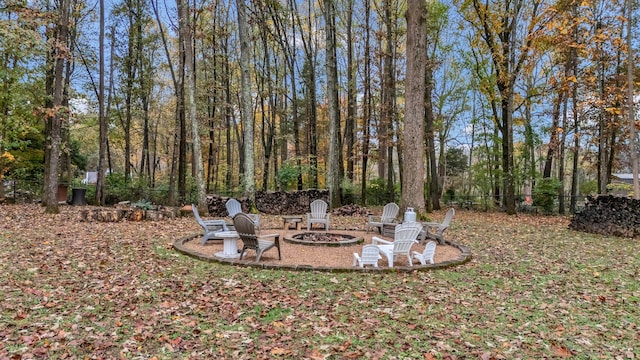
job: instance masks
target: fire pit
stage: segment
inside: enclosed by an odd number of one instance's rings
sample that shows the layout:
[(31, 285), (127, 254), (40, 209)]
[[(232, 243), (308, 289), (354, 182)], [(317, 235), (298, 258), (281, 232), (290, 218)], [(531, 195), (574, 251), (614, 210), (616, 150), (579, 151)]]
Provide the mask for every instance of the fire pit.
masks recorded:
[(361, 244), (365, 241), (362, 237), (358, 237), (346, 234), (329, 233), (319, 232), (304, 232), (302, 233), (297, 233), (290, 236), (285, 236), (283, 240), (290, 243), (314, 246), (345, 246)]

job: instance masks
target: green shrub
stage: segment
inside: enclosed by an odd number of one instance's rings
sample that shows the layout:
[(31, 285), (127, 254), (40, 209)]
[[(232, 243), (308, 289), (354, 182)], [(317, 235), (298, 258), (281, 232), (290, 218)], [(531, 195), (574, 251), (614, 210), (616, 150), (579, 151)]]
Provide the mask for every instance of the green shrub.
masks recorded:
[(558, 196), (558, 192), (560, 185), (559, 179), (553, 178), (544, 178), (542, 179), (538, 179), (535, 186), (533, 190), (533, 204), (541, 209), (542, 209), (543, 213), (547, 215), (553, 213), (555, 207), (555, 203)]
[(598, 192), (597, 184), (597, 180), (586, 180), (588, 181), (581, 182), (579, 186), (579, 188), (580, 194), (585, 195), (590, 195), (597, 194)]
[(298, 176), (300, 176), (300, 169), (296, 164), (295, 160), (287, 160), (282, 164), (278, 170), (278, 182), (280, 183), (280, 187), (285, 191), (293, 189), (297, 186), (298, 182)]
[(120, 173), (110, 173), (106, 174), (105, 181), (105, 200), (106, 204), (114, 204), (122, 201), (126, 201), (131, 199), (131, 191), (130, 186), (125, 180), (124, 174)]
[(153, 206), (151, 202), (145, 199), (141, 199), (131, 204), (132, 207), (136, 207), (141, 209), (144, 210), (149, 210), (153, 208)]
[(343, 179), (340, 186), (341, 186), (342, 203), (345, 204), (351, 204), (355, 203), (355, 197), (356, 187), (354, 183), (352, 182), (347, 178), (343, 178)]
[(383, 205), (389, 202), (396, 202), (399, 197), (399, 183), (394, 184), (394, 192), (390, 200), (387, 190), (386, 180), (382, 178), (375, 178), (368, 182), (367, 185), (366, 195), (367, 197), (367, 205)]
[(445, 192), (444, 200), (445, 204), (449, 204), (456, 200), (456, 193), (454, 188), (448, 188)]

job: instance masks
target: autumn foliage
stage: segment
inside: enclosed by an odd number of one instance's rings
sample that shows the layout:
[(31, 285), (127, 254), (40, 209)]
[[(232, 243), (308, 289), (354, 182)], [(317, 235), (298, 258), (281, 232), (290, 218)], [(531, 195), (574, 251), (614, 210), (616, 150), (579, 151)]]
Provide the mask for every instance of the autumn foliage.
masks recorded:
[[(637, 358), (640, 335), (637, 240), (581, 233), (567, 229), (569, 218), (526, 215), (511, 218), (500, 213), (458, 211), (450, 233), (451, 238), (473, 248), (473, 261), (455, 268), (430, 272), (400, 273), (327, 273), (262, 270), (199, 261), (175, 252), (170, 246), (176, 238), (200, 231), (192, 217), (156, 221), (104, 223), (78, 221), (77, 207), (62, 207), (59, 215), (45, 215), (37, 205), (0, 206), (0, 358), (205, 359), (464, 359)], [(281, 227), (280, 217), (261, 216), (261, 227)], [(335, 219), (363, 224), (363, 218)]]

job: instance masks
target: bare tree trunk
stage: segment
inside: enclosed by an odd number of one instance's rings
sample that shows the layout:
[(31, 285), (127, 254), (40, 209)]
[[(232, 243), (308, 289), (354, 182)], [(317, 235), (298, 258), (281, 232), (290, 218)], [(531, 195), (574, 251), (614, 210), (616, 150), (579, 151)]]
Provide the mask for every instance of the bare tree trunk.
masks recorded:
[[(208, 128), (209, 138), (207, 165), (206, 188), (206, 193), (210, 193), (210, 186), (215, 181), (214, 172), (214, 160), (216, 152), (215, 147), (216, 142), (215, 131), (215, 120), (218, 98), (218, 87), (214, 85), (212, 90), (211, 99), (207, 101), (208, 106), (209, 130)], [(217, 57), (214, 53), (212, 66), (213, 68), (212, 78), (208, 81), (217, 81), (217, 70), (218, 66), (217, 61)], [(215, 44), (215, 35), (211, 42)]]
[[(598, 186), (598, 194), (606, 194), (606, 187), (608, 183), (608, 179), (606, 167), (607, 161), (607, 156), (606, 152), (607, 146), (606, 125), (604, 109), (600, 109), (598, 116), (598, 158), (597, 162)], [(599, 71), (598, 78), (599, 76), (599, 93), (601, 101), (606, 102), (605, 95), (605, 85), (604, 62), (600, 55), (597, 60)]]
[[(286, 49), (287, 54), (286, 59), (291, 78), (290, 84), (291, 88), (291, 100), (292, 118), (293, 134), (294, 150), (298, 172), (297, 181), (297, 190), (303, 190), (303, 182), (301, 156), (301, 141), (299, 132), (300, 128), (300, 122), (298, 106), (297, 89), (297, 82), (295, 70), (295, 65), (297, 61), (296, 51), (289, 42), (283, 42), (282, 46)], [(296, 38), (296, 18), (293, 16), (292, 21), (291, 30), (294, 38)], [(292, 14), (295, 8), (293, 4), (294, 0), (289, 0), (289, 8)], [(286, 149), (286, 143), (283, 145), (283, 160), (287, 158), (284, 153)], [(283, 34), (287, 31), (285, 29), (281, 29)], [(278, 39), (285, 39), (281, 35)]]
[(563, 130), (560, 136), (560, 139), (558, 155), (558, 179), (560, 183), (558, 190), (558, 197), (559, 214), (565, 214), (565, 152), (566, 146), (567, 112), (568, 101), (566, 95), (563, 104), (563, 111), (562, 128)]
[(427, 62), (426, 55), (426, 3), (421, 0), (408, 0), (406, 16), (407, 22), (407, 45), (406, 56), (407, 60), (406, 87), (406, 107), (404, 133), (404, 142), (413, 146), (412, 151), (405, 152), (404, 167), (404, 173), (402, 191), (402, 204), (403, 208), (412, 207), (419, 214), (425, 213), (424, 188), (424, 131), (423, 127), (425, 110), (425, 66)]
[(354, 133), (356, 121), (356, 99), (357, 95), (356, 82), (356, 69), (354, 57), (354, 45), (352, 24), (353, 20), (353, 14), (354, 0), (348, 0), (347, 5), (347, 57), (347, 113), (345, 125), (345, 134), (347, 161), (347, 165), (346, 178), (353, 183), (354, 177), (354, 164), (356, 157), (354, 150), (355, 137)]
[(532, 189), (535, 178), (535, 156), (534, 133), (532, 125), (532, 112), (531, 110), (532, 104), (530, 100), (532, 90), (534, 86), (531, 81), (527, 81), (527, 99), (524, 104), (524, 145), (523, 149), (524, 167), (523, 171), (524, 177), (524, 193), (529, 199), (532, 194)]
[(250, 66), (249, 31), (249, 24), (247, 16), (247, 5), (245, 0), (236, 0), (240, 48), (240, 58), (241, 80), (242, 87), (241, 92), (242, 113), (241, 111), (244, 134), (244, 178), (243, 184), (245, 196), (249, 198), (251, 204), (255, 204), (254, 146), (253, 148), (254, 130), (253, 116), (251, 102)]
[(330, 208), (335, 208), (341, 206), (341, 197), (339, 171), (339, 152), (341, 151), (340, 130), (340, 116), (338, 96), (338, 85), (337, 64), (335, 26), (335, 5), (333, 0), (324, 0), (325, 9), (326, 33), (326, 44), (327, 48), (326, 55), (327, 89), (329, 120), (329, 157), (327, 177), (327, 183), (330, 195)]
[[(186, 181), (187, 173), (187, 136), (186, 113), (187, 109), (186, 96), (186, 91), (185, 54), (184, 45), (181, 45), (181, 51), (179, 51), (179, 60), (178, 69), (180, 69), (179, 78), (179, 82), (180, 86), (179, 91), (178, 109), (179, 113), (178, 131), (179, 137), (178, 160), (178, 189), (179, 199), (182, 204), (187, 200), (187, 185)], [(179, 35), (182, 44), (185, 42), (183, 35)]]
[[(577, 82), (572, 82), (572, 105), (574, 134), (572, 176), (571, 191), (571, 198), (570, 209), (571, 213), (575, 213), (577, 209), (578, 180), (579, 174), (578, 170), (579, 158), (578, 160), (580, 145), (580, 140), (579, 136), (574, 136), (578, 134), (580, 129), (579, 125), (578, 106), (577, 102), (578, 100), (578, 86)], [(572, 47), (571, 55), (572, 53), (573, 62), (572, 67), (574, 76), (577, 72), (577, 58), (576, 49)]]
[(361, 201), (361, 205), (366, 206), (367, 202), (366, 190), (367, 188), (367, 172), (369, 152), (371, 117), (371, 71), (370, 26), (370, 3), (365, 0), (365, 25), (364, 48), (364, 66), (363, 95), (363, 139), (362, 152)]
[(227, 167), (226, 168), (225, 185), (226, 189), (231, 189), (234, 185), (232, 179), (234, 159), (231, 144), (232, 115), (231, 94), (231, 76), (228, 51), (228, 38), (225, 38), (223, 49), (225, 59), (224, 64), (224, 69), (225, 73), (224, 76), (225, 98), (225, 110), (226, 144), (226, 163)]
[[(309, 188), (318, 188), (318, 167), (317, 130), (317, 102), (316, 98), (315, 49), (311, 31), (306, 37), (304, 31), (301, 31), (300, 38), (302, 41), (305, 54), (304, 74), (305, 92), (305, 108), (308, 121), (306, 139), (307, 137), (307, 151), (309, 159)], [(298, 24), (302, 25), (297, 8), (297, 1), (292, 1), (291, 4), (295, 11)], [(315, 28), (312, 23), (312, 16), (307, 16), (307, 29)], [(307, 2), (309, 14), (312, 14), (312, 8), (313, 2)]]
[(629, 124), (629, 144), (630, 156), (632, 164), (634, 199), (640, 199), (640, 182), (638, 178), (638, 158), (636, 146), (636, 135), (634, 101), (633, 102), (634, 93), (633, 72), (634, 68), (631, 25), (632, 19), (632, 0), (626, 0), (627, 10), (627, 34), (626, 39), (628, 52), (627, 61), (627, 113)]
[(387, 201), (393, 201), (390, 192), (393, 188), (392, 179), (393, 165), (392, 161), (393, 131), (395, 91), (394, 62), (394, 38), (393, 34), (394, 24), (391, 7), (392, 0), (384, 0), (383, 5), (383, 18), (385, 30), (384, 49), (382, 53), (382, 96), (381, 113), (379, 125), (379, 154), (380, 158), (378, 166), (379, 178), (386, 178), (386, 183)]
[(427, 152), (429, 164), (429, 176), (430, 180), (429, 191), (429, 201), (426, 206), (428, 211), (440, 209), (439, 192), (438, 190), (440, 186), (437, 165), (437, 160), (435, 146), (435, 142), (434, 117), (432, 99), (432, 92), (434, 83), (432, 67), (433, 66), (432, 61), (425, 56), (426, 59), (425, 64), (425, 104), (426, 116), (425, 120), (426, 129), (425, 134), (426, 136)]
[(563, 89), (560, 85), (553, 104), (552, 117), (552, 124), (550, 130), (551, 132), (543, 174), (543, 178), (551, 178), (552, 165), (553, 159), (558, 150), (559, 145), (558, 134), (561, 104), (563, 103)]
[(105, 12), (104, 0), (99, 1), (100, 6), (99, 43), (99, 87), (98, 96), (99, 108), (98, 112), (99, 126), (99, 155), (97, 173), (96, 192), (96, 196), (95, 200), (98, 205), (105, 205), (105, 200), (104, 186), (105, 180), (105, 157), (107, 146), (107, 120), (105, 116), (104, 95), (105, 88), (104, 81), (104, 64), (105, 66), (104, 51), (105, 23), (104, 11)]
[(56, 27), (55, 49), (53, 50), (55, 59), (54, 66), (53, 89), (53, 115), (48, 117), (49, 127), (48, 138), (49, 136), (49, 146), (47, 150), (50, 155), (47, 170), (48, 175), (45, 179), (45, 191), (44, 198), (46, 199), (45, 208), (45, 213), (55, 214), (59, 213), (57, 197), (58, 179), (59, 162), (61, 139), (61, 128), (68, 115), (68, 109), (63, 109), (64, 73), (66, 57), (64, 54), (69, 47), (67, 42), (70, 13), (70, 5), (69, 0), (62, 0), (60, 5)]
[(208, 210), (206, 202), (206, 196), (204, 184), (203, 165), (199, 129), (196, 113), (195, 90), (196, 86), (195, 79), (194, 59), (193, 38), (193, 30), (191, 26), (189, 6), (187, 0), (181, 0), (178, 2), (179, 24), (180, 31), (182, 35), (185, 52), (185, 64), (186, 80), (185, 84), (186, 106), (188, 117), (191, 122), (193, 149), (193, 165), (196, 171), (196, 183), (198, 195), (198, 209), (203, 211), (204, 214), (208, 214)]
[[(270, 172), (271, 159), (277, 160), (277, 156), (273, 156), (276, 151), (275, 146), (275, 126), (277, 115), (279, 108), (279, 98), (277, 92), (272, 84), (280, 78), (278, 68), (277, 60), (273, 60), (277, 63), (273, 66), (271, 62), (273, 52), (275, 58), (276, 50), (270, 49), (267, 34), (268, 29), (263, 29), (260, 36), (262, 41), (263, 53), (263, 58), (262, 62), (263, 68), (262, 74), (256, 74), (260, 94), (260, 105), (262, 113), (261, 119), (262, 127), (260, 136), (262, 144), (264, 156), (263, 168), (262, 191), (267, 191), (268, 187)], [(263, 8), (256, 11), (257, 16), (261, 17), (257, 22), (263, 25), (267, 23), (266, 16), (267, 8)], [(265, 110), (265, 99), (267, 103), (267, 107)], [(269, 22), (276, 23), (276, 19)], [(272, 76), (272, 69), (276, 72)]]
[(125, 92), (125, 115), (124, 120), (121, 118), (124, 135), (125, 146), (124, 153), (124, 170), (125, 182), (128, 183), (131, 177), (131, 160), (132, 156), (131, 151), (131, 133), (132, 113), (133, 91), (133, 86), (135, 78), (135, 74), (133, 57), (135, 52), (134, 35), (132, 29), (134, 25), (134, 12), (132, 8), (127, 14), (129, 29), (127, 45), (127, 52), (124, 63), (126, 69)]
[[(156, 1), (151, 1), (152, 6), (160, 32), (166, 57), (174, 86), (174, 94), (176, 99), (175, 118), (175, 130), (173, 136), (173, 144), (169, 185), (168, 201), (171, 206), (176, 205), (176, 178), (177, 178), (180, 147), (180, 126), (183, 121), (184, 116), (183, 107), (183, 77), (178, 78), (175, 73), (164, 30), (159, 14)], [(178, 43), (182, 44), (182, 37), (178, 33)], [(182, 46), (180, 46), (179, 54), (183, 53)], [(182, 60), (178, 62), (182, 65)]]

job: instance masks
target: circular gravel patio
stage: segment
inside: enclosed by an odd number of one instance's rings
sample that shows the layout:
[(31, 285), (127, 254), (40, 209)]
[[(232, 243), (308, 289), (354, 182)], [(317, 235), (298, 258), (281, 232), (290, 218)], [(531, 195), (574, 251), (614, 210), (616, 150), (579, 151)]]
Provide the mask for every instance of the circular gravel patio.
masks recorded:
[[(255, 251), (249, 250), (242, 260), (234, 259), (224, 259), (214, 255), (223, 250), (223, 240), (209, 240), (205, 245), (201, 245), (202, 234), (192, 234), (175, 240), (173, 246), (177, 251), (201, 260), (222, 263), (231, 265), (252, 267), (264, 269), (277, 269), (307, 271), (345, 272), (355, 271), (400, 272), (442, 269), (466, 263), (471, 259), (472, 255), (469, 247), (448, 240), (446, 244), (437, 246), (433, 264), (420, 265), (419, 261), (414, 259), (413, 266), (409, 266), (406, 257), (398, 257), (394, 263), (394, 268), (388, 268), (387, 259), (383, 257), (376, 268), (369, 266), (362, 268), (353, 265), (353, 253), (360, 253), (363, 245), (370, 244), (372, 236), (376, 236), (391, 240), (373, 232), (366, 232), (358, 230), (333, 230), (329, 232), (349, 235), (363, 238), (364, 242), (348, 246), (312, 246), (287, 242), (282, 239), (300, 232), (293, 230), (271, 229), (262, 229), (261, 234), (280, 234), (280, 244), (282, 256), (282, 260), (278, 260), (278, 251), (274, 248), (264, 252), (259, 262), (255, 262)], [(412, 250), (421, 252), (424, 248), (425, 243), (415, 244)], [(242, 249), (242, 241), (238, 240), (238, 248)]]

